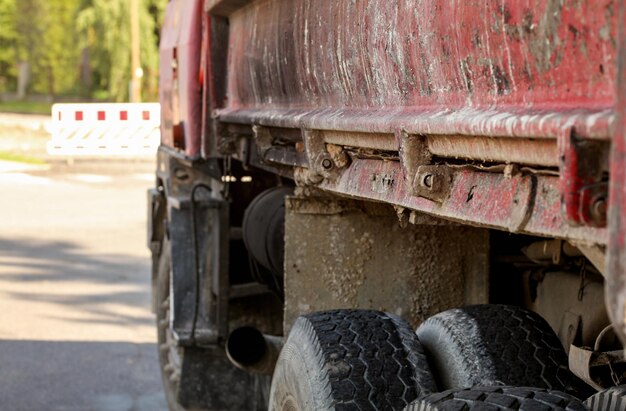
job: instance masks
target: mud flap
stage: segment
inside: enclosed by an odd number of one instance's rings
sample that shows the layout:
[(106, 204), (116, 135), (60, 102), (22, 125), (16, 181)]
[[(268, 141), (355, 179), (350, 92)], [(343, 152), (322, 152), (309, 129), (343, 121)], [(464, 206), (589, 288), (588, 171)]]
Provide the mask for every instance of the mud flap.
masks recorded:
[(171, 325), (180, 345), (186, 346), (214, 344), (226, 338), (228, 331), (228, 246), (228, 222), (229, 210), (227, 202), (209, 198), (194, 201), (168, 197), (169, 229), (172, 260), (172, 282), (170, 290), (173, 307)]

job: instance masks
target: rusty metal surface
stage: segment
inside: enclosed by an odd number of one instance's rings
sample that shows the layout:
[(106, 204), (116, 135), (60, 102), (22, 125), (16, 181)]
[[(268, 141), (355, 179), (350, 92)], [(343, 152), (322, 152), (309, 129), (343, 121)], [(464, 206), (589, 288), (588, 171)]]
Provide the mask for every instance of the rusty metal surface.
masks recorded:
[(546, 139), (515, 139), (468, 136), (428, 136), (427, 141), (429, 151), (434, 155), (464, 159), (472, 159), (480, 161), (544, 166), (549, 167), (557, 167), (559, 163), (556, 142)]
[(401, 225), (395, 212), (391, 206), (325, 197), (307, 197), (299, 196), (287, 199), (285, 258), (285, 334), (298, 315), (319, 310), (342, 308), (362, 308), (382, 310), (402, 316), (415, 327), (429, 316), (452, 307), (488, 302), (489, 232), (484, 229), (451, 225)]
[(399, 162), (362, 159), (356, 159), (337, 180), (325, 180), (319, 186), (324, 189), (349, 196), (379, 201), (387, 202), (455, 221), (516, 232), (550, 237), (574, 239), (588, 244), (607, 244), (607, 229), (572, 225), (565, 221), (561, 215), (560, 200), (559, 179), (555, 177), (517, 174), (508, 176), (504, 174), (491, 173), (462, 169), (455, 172), (448, 197), (442, 204), (423, 198), (414, 196), (408, 191), (402, 166)]
[[(551, 139), (538, 139), (522, 138), (516, 139), (493, 137), (452, 135), (427, 135), (426, 140), (428, 151), (436, 156), (513, 164), (537, 165), (556, 168), (559, 164), (559, 155), (556, 141)], [(335, 145), (393, 152), (399, 151), (399, 145), (393, 133), (365, 133), (329, 130), (331, 131), (322, 131), (324, 141)]]
[[(593, 230), (584, 226), (601, 228), (605, 226), (601, 204), (606, 204), (606, 187), (604, 172), (608, 167), (606, 156), (608, 142), (581, 139), (563, 131), (558, 139), (529, 139), (498, 137), (427, 135), (410, 135), (405, 132), (367, 135), (355, 132), (307, 130), (254, 126), (259, 155), (265, 163), (308, 168), (296, 170), (296, 181), (302, 185), (316, 185), (342, 194), (385, 202), (470, 224), (498, 228), (517, 233), (526, 233), (575, 240), (587, 245), (606, 244), (606, 230)], [(383, 152), (353, 150), (353, 147), (376, 147)], [(474, 191), (482, 192), (481, 203), (474, 200)], [(301, 161), (304, 154), (309, 161)], [(535, 170), (527, 165), (540, 167)], [(465, 182), (465, 176), (472, 176)]]

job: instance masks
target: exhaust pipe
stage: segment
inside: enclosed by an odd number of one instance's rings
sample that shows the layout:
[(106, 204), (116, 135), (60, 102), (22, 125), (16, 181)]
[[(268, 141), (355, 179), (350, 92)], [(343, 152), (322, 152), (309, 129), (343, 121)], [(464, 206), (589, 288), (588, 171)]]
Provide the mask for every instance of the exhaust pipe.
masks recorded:
[(226, 343), (226, 352), (228, 357), (232, 364), (239, 368), (248, 372), (259, 374), (272, 375), (281, 350), (284, 343), (282, 337), (264, 335), (257, 329), (253, 327), (241, 327), (233, 331), (230, 335)]

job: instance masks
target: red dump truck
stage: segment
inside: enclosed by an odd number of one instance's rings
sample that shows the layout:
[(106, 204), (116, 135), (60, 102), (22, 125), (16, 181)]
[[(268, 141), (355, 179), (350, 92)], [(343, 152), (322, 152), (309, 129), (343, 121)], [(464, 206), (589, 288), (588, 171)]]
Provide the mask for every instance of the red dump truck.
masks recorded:
[(158, 153), (156, 186), (149, 194), (149, 244), (153, 258), (154, 309), (158, 320), (159, 351), (165, 389), (171, 410), (579, 410), (626, 411), (626, 363), (622, 344), (626, 341), (626, 2), (610, 0), (431, 1), (403, 0), (169, 0), (162, 34), (161, 65), (162, 143)]

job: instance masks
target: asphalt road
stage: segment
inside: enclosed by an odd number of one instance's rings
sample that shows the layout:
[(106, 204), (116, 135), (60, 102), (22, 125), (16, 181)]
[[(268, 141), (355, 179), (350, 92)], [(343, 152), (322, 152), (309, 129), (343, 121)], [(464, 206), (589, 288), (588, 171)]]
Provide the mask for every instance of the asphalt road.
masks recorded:
[(157, 363), (154, 318), (150, 311), (150, 274), (149, 257), (145, 241), (146, 190), (152, 183), (151, 167), (112, 167), (104, 163), (91, 167), (62, 167), (56, 170), (24, 169), (0, 162), (0, 410), (127, 411), (157, 411), (166, 409)]

